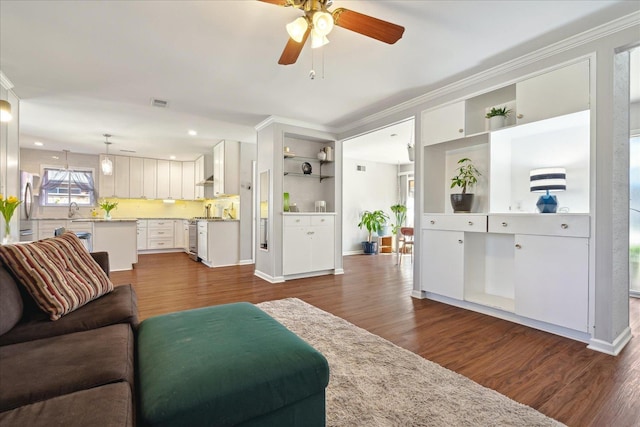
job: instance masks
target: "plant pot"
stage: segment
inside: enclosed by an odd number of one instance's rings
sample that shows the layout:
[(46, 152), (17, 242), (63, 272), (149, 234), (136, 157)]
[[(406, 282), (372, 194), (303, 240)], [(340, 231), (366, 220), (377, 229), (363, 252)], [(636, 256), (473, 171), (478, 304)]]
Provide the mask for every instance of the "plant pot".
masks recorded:
[(391, 235), (391, 228), (389, 225), (385, 225), (376, 233), (381, 237)]
[(489, 124), (490, 130), (494, 130), (499, 129), (505, 126), (505, 116), (493, 116), (489, 118)]
[(378, 253), (377, 252), (377, 242), (373, 242), (363, 241), (362, 246), (364, 254), (369, 254), (369, 255)]
[(474, 193), (466, 193), (464, 194), (451, 194), (450, 197), (451, 203), (454, 213), (470, 213), (473, 205), (474, 197)]

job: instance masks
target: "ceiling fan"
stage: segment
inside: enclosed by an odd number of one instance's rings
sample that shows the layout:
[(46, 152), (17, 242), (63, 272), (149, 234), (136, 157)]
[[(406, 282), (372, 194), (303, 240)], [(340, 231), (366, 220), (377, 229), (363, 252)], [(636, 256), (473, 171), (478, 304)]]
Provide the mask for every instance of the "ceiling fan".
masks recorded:
[(282, 65), (295, 64), (307, 40), (310, 35), (312, 48), (321, 47), (329, 42), (327, 36), (335, 25), (392, 45), (401, 38), (404, 32), (404, 27), (366, 15), (343, 8), (339, 8), (329, 13), (328, 8), (333, 4), (333, 0), (258, 0), (263, 2), (281, 6), (294, 7), (304, 11), (304, 16), (298, 18), (286, 26), (288, 33), (290, 37), (278, 62)]

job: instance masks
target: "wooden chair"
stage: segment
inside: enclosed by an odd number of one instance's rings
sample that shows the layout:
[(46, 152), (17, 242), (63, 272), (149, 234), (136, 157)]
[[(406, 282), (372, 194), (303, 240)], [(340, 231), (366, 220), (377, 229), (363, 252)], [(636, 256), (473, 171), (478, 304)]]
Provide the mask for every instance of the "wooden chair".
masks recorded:
[(400, 265), (402, 261), (403, 255), (406, 254), (407, 246), (411, 246), (411, 262), (413, 262), (413, 256), (414, 234), (414, 227), (401, 227), (400, 230), (401, 235), (399, 239), (400, 246), (398, 250), (399, 252), (399, 259), (398, 264)]

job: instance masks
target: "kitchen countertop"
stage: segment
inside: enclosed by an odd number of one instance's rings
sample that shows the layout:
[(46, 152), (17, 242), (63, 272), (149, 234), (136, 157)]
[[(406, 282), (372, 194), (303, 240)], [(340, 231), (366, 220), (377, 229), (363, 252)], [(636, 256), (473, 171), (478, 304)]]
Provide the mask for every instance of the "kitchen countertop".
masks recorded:
[(113, 218), (109, 220), (108, 220), (101, 218), (70, 218), (72, 219), (68, 219), (72, 222), (135, 222), (138, 220), (134, 218)]

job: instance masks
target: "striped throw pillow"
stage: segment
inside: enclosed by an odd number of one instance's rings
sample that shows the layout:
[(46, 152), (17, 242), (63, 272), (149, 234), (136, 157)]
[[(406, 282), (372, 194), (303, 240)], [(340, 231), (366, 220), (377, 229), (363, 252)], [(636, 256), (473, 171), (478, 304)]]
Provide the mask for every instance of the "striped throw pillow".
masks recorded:
[(32, 296), (39, 307), (50, 316), (51, 320), (56, 320), (95, 299), (113, 290), (113, 284), (99, 265), (91, 256), (77, 236), (72, 232), (68, 231), (60, 236), (26, 244), (5, 245), (0, 246), (0, 257), (6, 265)]

